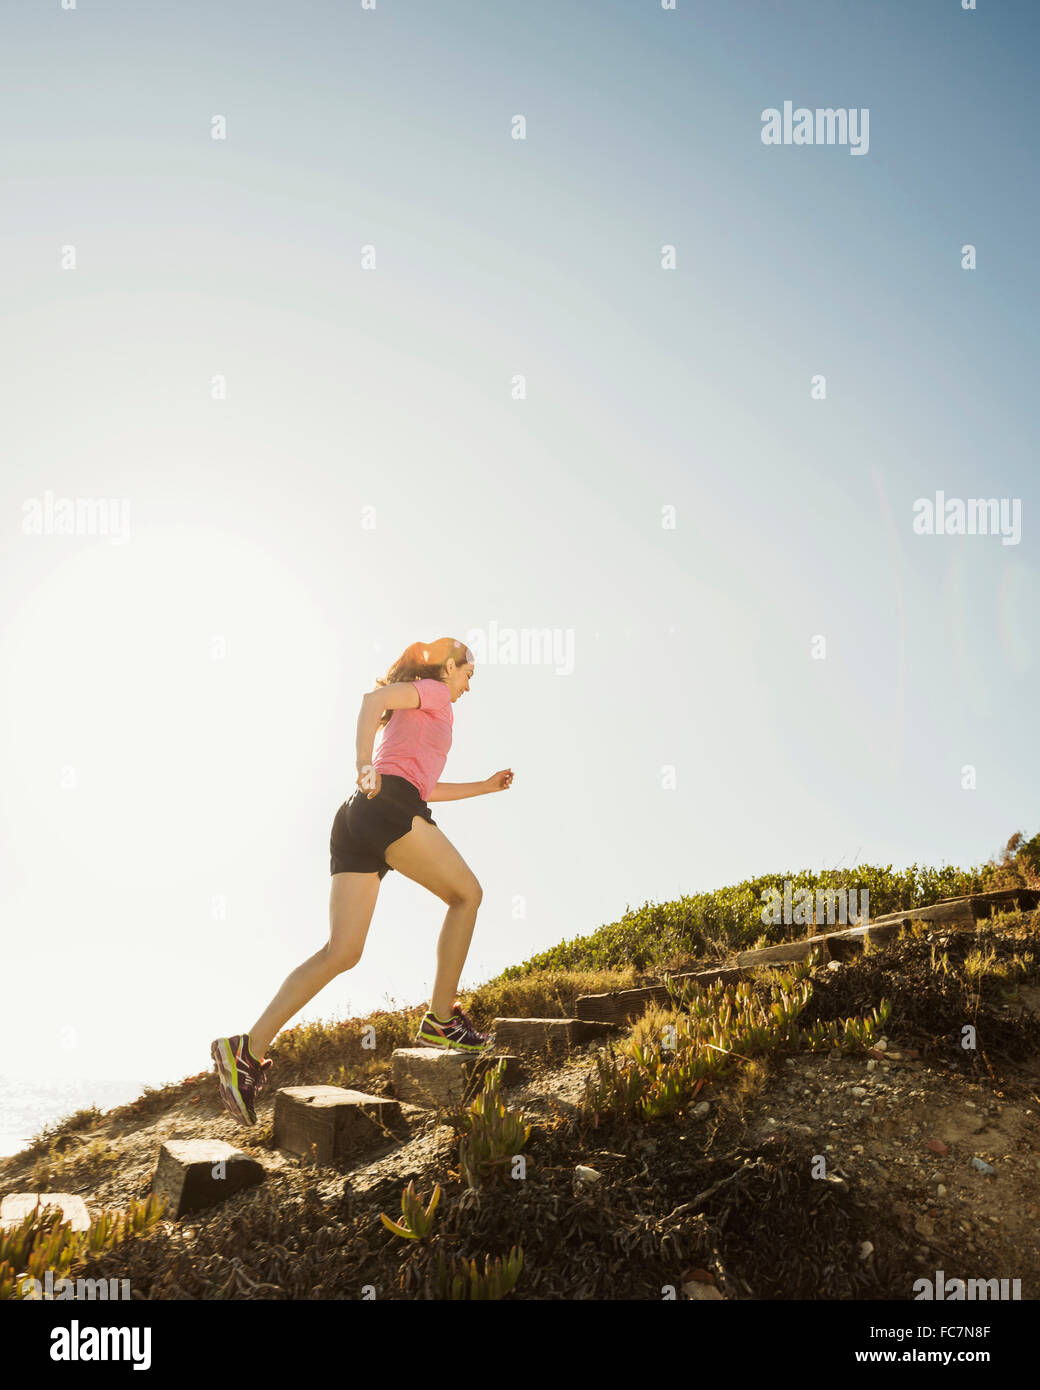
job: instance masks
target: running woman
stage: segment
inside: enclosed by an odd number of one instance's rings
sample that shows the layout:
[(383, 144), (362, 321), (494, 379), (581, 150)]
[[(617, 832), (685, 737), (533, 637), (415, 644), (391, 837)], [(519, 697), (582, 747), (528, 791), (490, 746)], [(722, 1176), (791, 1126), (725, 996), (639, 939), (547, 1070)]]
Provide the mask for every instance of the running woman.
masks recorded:
[(247, 1034), (214, 1039), (211, 1048), (225, 1108), (242, 1125), (256, 1124), (255, 1101), (268, 1083), (272, 1060), (264, 1056), (271, 1042), (288, 1021), (331, 980), (360, 961), (383, 876), (392, 868), (423, 886), (448, 905), (437, 949), (437, 967), (430, 1007), (422, 1019), (415, 1041), (435, 1047), (477, 1053), (490, 1051), (493, 1037), (476, 1030), (455, 997), (483, 893), (477, 878), (432, 818), (428, 802), (462, 799), (511, 787), (512, 769), (500, 770), (482, 783), (438, 783), (452, 742), (453, 704), (469, 690), (475, 662), (467, 645), (446, 637), (434, 643), (413, 643), (363, 698), (356, 732), (357, 788), (336, 813), (330, 837), (331, 864), (330, 933), (327, 944), (294, 970)]

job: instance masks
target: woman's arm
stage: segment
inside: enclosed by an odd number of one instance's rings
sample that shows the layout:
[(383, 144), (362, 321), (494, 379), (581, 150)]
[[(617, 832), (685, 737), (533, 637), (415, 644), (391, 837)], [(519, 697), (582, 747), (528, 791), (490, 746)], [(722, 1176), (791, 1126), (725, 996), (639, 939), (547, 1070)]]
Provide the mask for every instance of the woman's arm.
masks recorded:
[(507, 789), (511, 786), (513, 778), (512, 769), (502, 769), (482, 782), (458, 784), (436, 783), (426, 801), (444, 801), (460, 799)]
[(377, 708), (375, 702), (371, 702), (367, 693), (362, 702), (357, 723), (356, 738), (356, 771), (359, 776), (371, 765), (375, 737), (383, 711)]
[(427, 802), (440, 801), (451, 801), (480, 795), (492, 791), (489, 782), (479, 782), (456, 784), (438, 782), (426, 798)]
[(397, 682), (368, 691), (363, 697), (357, 723), (356, 742), (357, 772), (359, 776), (371, 764), (375, 738), (382, 716), (386, 709), (405, 708), (418, 708), (420, 704), (418, 692), (412, 682)]

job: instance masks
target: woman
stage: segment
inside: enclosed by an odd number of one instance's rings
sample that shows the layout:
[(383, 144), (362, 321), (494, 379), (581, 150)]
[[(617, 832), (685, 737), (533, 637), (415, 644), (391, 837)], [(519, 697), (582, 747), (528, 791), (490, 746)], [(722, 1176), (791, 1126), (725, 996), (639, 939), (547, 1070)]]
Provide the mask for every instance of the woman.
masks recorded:
[(438, 783), (452, 741), (453, 705), (469, 689), (474, 667), (473, 653), (462, 643), (444, 637), (431, 644), (414, 643), (363, 698), (357, 725), (357, 789), (336, 813), (331, 834), (330, 938), (326, 945), (293, 971), (248, 1034), (215, 1039), (211, 1046), (225, 1108), (241, 1124), (256, 1124), (255, 1101), (267, 1084), (272, 1061), (264, 1053), (280, 1029), (334, 977), (360, 961), (383, 875), (393, 868), (422, 885), (448, 905), (438, 944), (437, 969), (430, 1006), (423, 1018), (415, 1041), (436, 1047), (475, 1053), (491, 1050), (491, 1036), (476, 1031), (454, 998), (470, 942), (483, 890), (471, 870), (431, 817), (428, 802), (460, 799), (509, 788), (514, 774), (508, 768), (479, 783)]

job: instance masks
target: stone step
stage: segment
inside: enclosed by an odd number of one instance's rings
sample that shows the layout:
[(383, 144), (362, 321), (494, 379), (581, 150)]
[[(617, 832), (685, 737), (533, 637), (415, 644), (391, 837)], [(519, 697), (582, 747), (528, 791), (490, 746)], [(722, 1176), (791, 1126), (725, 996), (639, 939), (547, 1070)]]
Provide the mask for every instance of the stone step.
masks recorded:
[(387, 1139), (386, 1130), (402, 1124), (399, 1101), (331, 1085), (285, 1087), (276, 1092), (274, 1112), (274, 1146), (305, 1158), (311, 1158), (312, 1146), (316, 1146), (314, 1156), (319, 1165), (326, 1166), (349, 1160)]
[(68, 1222), (72, 1231), (85, 1231), (89, 1229), (91, 1220), (85, 1201), (80, 1195), (58, 1192), (41, 1193), (12, 1193), (0, 1199), (0, 1229), (20, 1225), (39, 1203), (41, 1210), (47, 1206), (60, 1208), (64, 1220)]
[(507, 1054), (467, 1054), (456, 1050), (444, 1051), (424, 1046), (394, 1049), (391, 1060), (394, 1092), (399, 1101), (430, 1109), (453, 1108), (474, 1094), (482, 1083), (484, 1074), (502, 1060), (505, 1064), (501, 1085), (513, 1085), (521, 1078), (520, 1058)]
[(524, 1053), (538, 1052), (547, 1048), (553, 1051), (564, 1050), (615, 1030), (615, 1025), (610, 1022), (573, 1018), (496, 1018), (493, 1023), (494, 1041), (515, 1052)]
[(208, 1208), (264, 1180), (264, 1169), (258, 1161), (222, 1140), (167, 1140), (162, 1142), (151, 1186), (152, 1193), (168, 1199), (163, 1214), (166, 1219), (174, 1220), (185, 1214)]

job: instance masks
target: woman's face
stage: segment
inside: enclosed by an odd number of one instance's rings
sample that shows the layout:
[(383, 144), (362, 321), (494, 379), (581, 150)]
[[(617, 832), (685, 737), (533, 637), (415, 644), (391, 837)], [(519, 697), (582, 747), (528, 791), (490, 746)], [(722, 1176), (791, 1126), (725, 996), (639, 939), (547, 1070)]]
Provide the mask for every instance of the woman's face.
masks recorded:
[(472, 661), (457, 667), (450, 658), (447, 674), (447, 680), (453, 704), (463, 693), (469, 692), (470, 687), (470, 680), (475, 669)]

